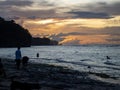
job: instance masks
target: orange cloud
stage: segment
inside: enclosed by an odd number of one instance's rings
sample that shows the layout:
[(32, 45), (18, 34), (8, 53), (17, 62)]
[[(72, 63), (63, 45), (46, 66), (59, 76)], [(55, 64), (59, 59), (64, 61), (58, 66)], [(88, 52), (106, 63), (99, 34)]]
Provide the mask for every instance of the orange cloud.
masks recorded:
[(73, 44), (74, 41), (74, 45), (83, 44), (83, 45), (86, 44), (104, 44), (104, 43), (108, 44), (110, 43), (106, 40), (108, 37), (108, 35), (79, 35), (75, 36), (74, 35), (70, 36), (66, 36), (64, 37), (65, 39), (59, 43), (64, 44)]
[[(63, 38), (60, 42), (60, 43), (65, 44), (108, 44), (113, 43), (117, 44), (118, 43), (114, 41), (110, 42), (108, 40), (109, 38), (113, 38), (112, 40), (119, 40), (119, 37), (118, 37), (114, 39), (113, 35), (118, 34), (119, 34), (118, 30), (113, 30), (116, 29), (115, 28), (108, 29), (111, 27), (118, 27), (117, 29), (119, 28), (120, 24), (118, 21), (120, 20), (120, 16), (116, 16), (115, 18), (109, 19), (77, 19), (38, 19), (32, 20), (28, 19), (24, 20), (23, 25), (23, 26), (29, 30), (32, 35), (38, 34), (41, 35), (51, 35), (56, 34), (56, 35), (60, 33), (67, 34), (68, 32), (68, 35), (59, 37), (59, 38)], [(74, 35), (70, 35), (69, 33), (74, 33)], [(115, 24), (115, 21), (117, 21), (117, 24)], [(110, 29), (114, 29), (112, 30)], [(109, 36), (110, 35), (112, 36)]]

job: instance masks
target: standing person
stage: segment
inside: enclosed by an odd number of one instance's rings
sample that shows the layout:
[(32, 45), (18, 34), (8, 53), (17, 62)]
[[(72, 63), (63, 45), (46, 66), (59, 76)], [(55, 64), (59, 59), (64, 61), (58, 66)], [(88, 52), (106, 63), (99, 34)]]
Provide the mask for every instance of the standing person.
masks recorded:
[(16, 59), (15, 58), (16, 64), (17, 69), (20, 69), (20, 65), (22, 56), (21, 54), (20, 47), (18, 47), (15, 53)]
[(39, 53), (38, 54), (37, 52), (36, 57), (39, 58)]

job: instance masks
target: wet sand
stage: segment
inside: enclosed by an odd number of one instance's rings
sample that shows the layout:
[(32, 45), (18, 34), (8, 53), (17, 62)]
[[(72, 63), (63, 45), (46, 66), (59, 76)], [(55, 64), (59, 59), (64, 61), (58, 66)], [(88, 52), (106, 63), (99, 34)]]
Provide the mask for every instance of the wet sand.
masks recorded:
[[(102, 78), (108, 78), (115, 79), (117, 78), (106, 76), (108, 75), (103, 74), (84, 72), (82, 72), (70, 69), (66, 67), (51, 65), (45, 64), (41, 64), (31, 63), (29, 62), (27, 67), (26, 68), (21, 66), (20, 70), (17, 70), (15, 64), (14, 60), (8, 59), (2, 59), (2, 60), (7, 77), (0, 77), (0, 90), (10, 90), (10, 88), (13, 80), (14, 81), (18, 82), (22, 85), (19, 86), (24, 88), (20, 89), (22, 90), (27, 86), (23, 85), (25, 84), (29, 86), (29, 85), (33, 85), (33, 87), (36, 87), (36, 84), (39, 85), (40, 89), (38, 90), (120, 90), (120, 85), (118, 84), (109, 83), (100, 81), (98, 80), (94, 80), (89, 77), (90, 74), (98, 76)], [(37, 90), (35, 89), (34, 89), (32, 90)]]

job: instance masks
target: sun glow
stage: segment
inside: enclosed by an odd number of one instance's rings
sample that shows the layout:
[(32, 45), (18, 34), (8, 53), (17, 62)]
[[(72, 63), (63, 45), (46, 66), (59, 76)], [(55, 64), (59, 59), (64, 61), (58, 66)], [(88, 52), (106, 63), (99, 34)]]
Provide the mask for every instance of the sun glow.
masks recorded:
[(38, 24), (48, 24), (57, 22), (53, 19), (47, 19), (45, 20), (41, 20), (34, 23)]

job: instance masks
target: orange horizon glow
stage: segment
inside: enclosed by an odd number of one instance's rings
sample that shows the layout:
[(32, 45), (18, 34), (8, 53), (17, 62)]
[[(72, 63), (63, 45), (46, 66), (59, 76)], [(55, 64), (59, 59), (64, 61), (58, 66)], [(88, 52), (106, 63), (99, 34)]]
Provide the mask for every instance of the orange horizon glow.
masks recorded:
[[(27, 19), (29, 20), (24, 20), (23, 26), (29, 30), (32, 35), (48, 35), (48, 37), (53, 34), (66, 33), (78, 32), (79, 33), (90, 33), (90, 35), (78, 35), (64, 36), (64, 39), (61, 41), (59, 42), (62, 44), (66, 44), (72, 42), (77, 41), (77, 44), (109, 44), (111, 43), (105, 40), (109, 37), (110, 37), (109, 35), (105, 34), (104, 33), (104, 28), (111, 27), (119, 27), (120, 25), (120, 23), (115, 22), (115, 20), (120, 20), (120, 16), (116, 16), (115, 18), (109, 19), (105, 20), (107, 19), (53, 19), (55, 18), (47, 19), (41, 19), (31, 20)], [(120, 42), (112, 42), (113, 45), (113, 43), (115, 44), (119, 44)], [(99, 32), (103, 34), (104, 35), (99, 35)], [(91, 33), (94, 34), (98, 34), (96, 35), (91, 35)], [(61, 38), (63, 38), (62, 36)]]

